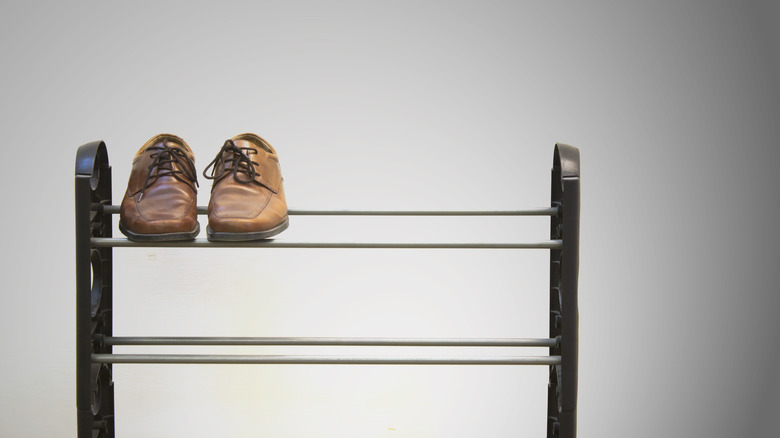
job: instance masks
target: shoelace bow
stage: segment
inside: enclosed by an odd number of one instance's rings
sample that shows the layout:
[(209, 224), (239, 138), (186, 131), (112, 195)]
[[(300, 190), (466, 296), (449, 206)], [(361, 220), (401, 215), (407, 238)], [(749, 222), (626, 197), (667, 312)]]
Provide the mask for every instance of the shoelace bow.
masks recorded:
[[(159, 146), (152, 146), (146, 149), (146, 151), (152, 150), (156, 151), (151, 154), (152, 162), (147, 169), (147, 175), (141, 189), (133, 195), (140, 193), (139, 200), (143, 197), (145, 190), (152, 186), (157, 178), (164, 176), (172, 176), (181, 180), (178, 175), (182, 175), (198, 186), (197, 173), (193, 162), (182, 149), (175, 147), (171, 147), (163, 144)], [(178, 165), (175, 170), (172, 165), (174, 163)]]
[[(252, 161), (249, 155), (258, 153), (252, 148), (237, 146), (234, 141), (229, 139), (224, 144), (219, 152), (212, 162), (204, 169), (203, 176), (208, 179), (216, 180), (220, 179), (230, 173), (232, 173), (236, 181), (246, 184), (251, 183), (257, 175), (255, 165), (259, 165), (259, 163)], [(249, 175), (247, 179), (240, 178), (239, 174)], [(211, 175), (207, 175), (208, 168), (212, 168)], [(225, 159), (225, 152), (228, 156)]]

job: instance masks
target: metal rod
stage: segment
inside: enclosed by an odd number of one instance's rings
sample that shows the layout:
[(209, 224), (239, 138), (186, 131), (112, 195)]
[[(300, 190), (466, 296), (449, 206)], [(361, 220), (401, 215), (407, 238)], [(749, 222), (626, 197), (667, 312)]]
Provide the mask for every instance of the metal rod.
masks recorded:
[(91, 245), (96, 248), (107, 247), (201, 247), (224, 248), (258, 247), (281, 248), (334, 248), (357, 249), (377, 248), (382, 249), (535, 249), (557, 249), (562, 247), (562, 240), (551, 240), (535, 242), (517, 243), (397, 243), (343, 242), (291, 242), (272, 240), (266, 240), (233, 242), (227, 241), (211, 242), (204, 238), (200, 238), (188, 241), (159, 241), (139, 242), (121, 238), (91, 238)]
[[(559, 212), (557, 207), (546, 207), (544, 208), (537, 208), (517, 210), (497, 210), (475, 211), (460, 210), (438, 211), (401, 211), (379, 210), (302, 210), (292, 209), (288, 211), (289, 215), (335, 216), (557, 216)], [(119, 214), (119, 205), (103, 206), (103, 212), (109, 214)], [(202, 215), (207, 214), (207, 206), (197, 206), (197, 213)]]
[(92, 361), (96, 363), (173, 364), (366, 364), (389, 365), (404, 364), (435, 365), (560, 365), (560, 356), (491, 357), (401, 357), (337, 356), (299, 356), (277, 355), (208, 355), (184, 354), (178, 355), (154, 354), (92, 354)]
[(103, 343), (107, 345), (209, 345), (232, 346), (348, 346), (447, 346), (470, 347), (553, 347), (557, 344), (555, 339), (543, 338), (506, 338), (502, 339), (472, 338), (435, 339), (427, 338), (326, 338), (304, 337), (108, 337), (103, 339)]

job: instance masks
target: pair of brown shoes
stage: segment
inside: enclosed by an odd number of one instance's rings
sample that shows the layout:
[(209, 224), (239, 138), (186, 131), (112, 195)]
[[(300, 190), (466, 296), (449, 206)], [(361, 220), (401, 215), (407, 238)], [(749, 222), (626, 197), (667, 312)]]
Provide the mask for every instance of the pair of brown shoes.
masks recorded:
[[(289, 224), (280, 166), (276, 152), (268, 142), (255, 134), (245, 133), (227, 140), (214, 159), (203, 172), (203, 177), (214, 180), (208, 207), (207, 238), (213, 241), (243, 241), (269, 238), (285, 230)], [(138, 151), (133, 161), (127, 189), (120, 208), (120, 231), (131, 240), (150, 241), (190, 240), (199, 234), (200, 228), (197, 218), (197, 179), (194, 154), (182, 138), (170, 134), (160, 134), (147, 141)], [(212, 174), (206, 175), (210, 167)]]

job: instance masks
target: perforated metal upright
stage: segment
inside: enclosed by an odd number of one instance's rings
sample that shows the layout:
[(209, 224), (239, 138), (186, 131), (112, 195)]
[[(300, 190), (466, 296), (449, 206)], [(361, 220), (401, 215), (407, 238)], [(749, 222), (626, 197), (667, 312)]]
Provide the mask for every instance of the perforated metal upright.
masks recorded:
[[(563, 144), (555, 145), (552, 172), (551, 206), (543, 208), (505, 211), (335, 211), (290, 210), (289, 215), (447, 216), (550, 216), (550, 240), (521, 243), (448, 243), (350, 242), (332, 243), (273, 240), (250, 242), (210, 242), (204, 239), (179, 242), (133, 242), (123, 238), (112, 238), (112, 215), (118, 213), (119, 207), (111, 204), (111, 170), (105, 143), (99, 141), (82, 145), (77, 152), (75, 181), (76, 237), (77, 361), (76, 365), (78, 438), (106, 438), (115, 437), (112, 368), (113, 363), (317, 364), (487, 365), (545, 365), (549, 367), (547, 437), (575, 438), (577, 418), (579, 223), (580, 205), (579, 149)], [(179, 247), (314, 248), (463, 249), (550, 249), (550, 283), (549, 338), (449, 339), (209, 337), (114, 337), (112, 331), (112, 251), (113, 247)], [(548, 356), (454, 357), (235, 355), (133, 354), (112, 354), (113, 345), (266, 345), (480, 347), (545, 347), (551, 349)], [(205, 214), (205, 207), (198, 207), (198, 214)]]

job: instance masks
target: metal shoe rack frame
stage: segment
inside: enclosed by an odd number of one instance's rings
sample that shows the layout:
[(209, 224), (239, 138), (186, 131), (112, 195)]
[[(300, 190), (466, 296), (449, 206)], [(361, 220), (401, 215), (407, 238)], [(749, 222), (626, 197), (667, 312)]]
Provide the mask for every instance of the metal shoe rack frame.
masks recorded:
[[(551, 204), (548, 208), (508, 211), (332, 211), (290, 210), (289, 215), (459, 216), (550, 216), (550, 239), (531, 243), (340, 243), (294, 242), (272, 240), (249, 242), (211, 242), (201, 238), (192, 241), (143, 243), (112, 237), (112, 215), (118, 214), (118, 206), (112, 205), (111, 172), (105, 142), (97, 141), (82, 145), (77, 152), (75, 173), (77, 336), (77, 429), (79, 438), (106, 438), (115, 436), (112, 367), (113, 363), (328, 364), (501, 365), (543, 365), (549, 367), (547, 437), (575, 438), (576, 434), (576, 414), (578, 370), (578, 296), (580, 192), (579, 149), (559, 143), (554, 148), (552, 175)], [(549, 249), (550, 258), (549, 309), (549, 338), (449, 339), (212, 337), (119, 337), (112, 334), (112, 251), (114, 247), (153, 247), (341, 248), (450, 249)], [(118, 354), (112, 353), (113, 345), (305, 345), (372, 346), (549, 347), (549, 356), (482, 357), (407, 357), (248, 355)], [(205, 207), (198, 207), (198, 214), (205, 214)]]

